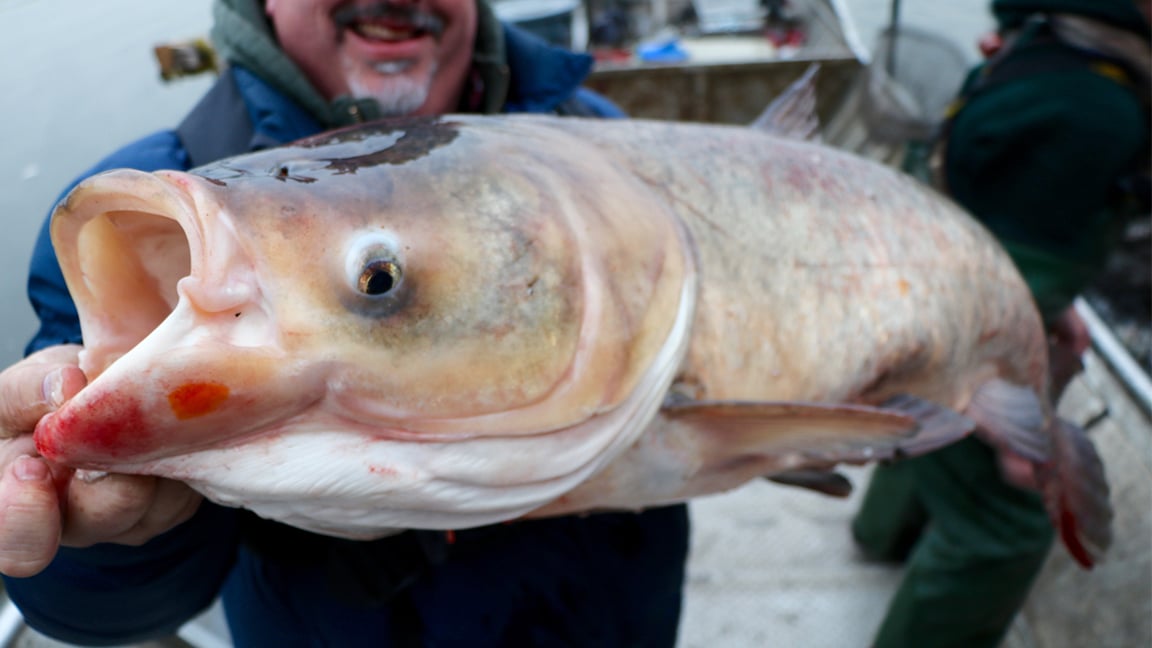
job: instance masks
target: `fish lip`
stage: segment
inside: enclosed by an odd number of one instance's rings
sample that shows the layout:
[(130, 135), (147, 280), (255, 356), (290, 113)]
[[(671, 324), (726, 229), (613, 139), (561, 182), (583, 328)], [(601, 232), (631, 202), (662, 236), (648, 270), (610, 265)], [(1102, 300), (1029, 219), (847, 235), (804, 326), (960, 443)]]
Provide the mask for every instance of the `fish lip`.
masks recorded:
[[(280, 381), (263, 379), (271, 371), (256, 371), (256, 378), (234, 375), (237, 366), (283, 368), (291, 363), (281, 350), (244, 348), (216, 341), (188, 346), (173, 345), (173, 341), (185, 340), (196, 325), (180, 326), (179, 318), (163, 322), (150, 337), (138, 344), (59, 409), (41, 418), (33, 434), (39, 452), (54, 462), (74, 468), (102, 470), (120, 473), (151, 474), (149, 467), (153, 462), (210, 450), (230, 450), (269, 435), (321, 401), (324, 393), (316, 380), (302, 387), (294, 378)], [(174, 398), (184, 387), (221, 386), (224, 398), (198, 411), (182, 415)]]

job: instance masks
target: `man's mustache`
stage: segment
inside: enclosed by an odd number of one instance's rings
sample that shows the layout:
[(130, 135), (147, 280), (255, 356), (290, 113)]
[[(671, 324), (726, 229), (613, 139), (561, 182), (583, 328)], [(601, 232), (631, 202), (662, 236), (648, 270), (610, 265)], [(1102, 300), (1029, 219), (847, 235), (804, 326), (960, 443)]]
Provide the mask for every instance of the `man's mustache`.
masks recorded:
[(364, 5), (345, 5), (335, 10), (332, 14), (333, 19), (340, 28), (347, 28), (362, 20), (383, 20), (389, 23), (425, 32), (438, 37), (444, 30), (444, 20), (437, 15), (407, 4), (399, 5), (387, 1)]

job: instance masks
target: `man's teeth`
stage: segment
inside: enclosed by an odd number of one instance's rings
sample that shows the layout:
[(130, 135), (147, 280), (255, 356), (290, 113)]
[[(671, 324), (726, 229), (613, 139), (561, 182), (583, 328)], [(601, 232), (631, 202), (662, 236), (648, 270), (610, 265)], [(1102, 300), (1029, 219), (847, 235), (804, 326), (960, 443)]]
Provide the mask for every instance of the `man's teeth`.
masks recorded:
[(355, 27), (356, 32), (366, 38), (377, 40), (401, 40), (413, 37), (414, 31), (410, 29), (393, 29), (382, 25), (370, 23), (358, 23)]

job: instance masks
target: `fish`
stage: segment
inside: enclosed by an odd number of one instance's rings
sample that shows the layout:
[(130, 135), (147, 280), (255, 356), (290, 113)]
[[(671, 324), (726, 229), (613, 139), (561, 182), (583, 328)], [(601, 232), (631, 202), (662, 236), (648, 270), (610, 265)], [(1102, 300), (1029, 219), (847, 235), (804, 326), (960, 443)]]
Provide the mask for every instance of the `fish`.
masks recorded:
[(87, 386), (34, 429), (37, 451), (51, 462), (77, 470), (153, 475), (185, 482), (212, 500), (317, 533), (356, 539), (378, 538), (405, 529), (456, 529), (536, 517), (646, 508), (724, 492), (761, 478), (841, 496), (851, 487), (835, 467), (889, 461), (931, 452), (973, 434), (1027, 461), (1069, 550), (1085, 566), (1098, 560), (1111, 540), (1107, 478), (1084, 431), (1057, 417), (1047, 394), (1046, 334), (1027, 287), (1002, 248), (984, 228), (946, 197), (890, 168), (827, 146), (739, 126), (521, 115), (450, 115), (359, 125), (185, 171), (112, 170), (84, 180), (58, 204), (51, 221), (51, 238), (79, 315)]

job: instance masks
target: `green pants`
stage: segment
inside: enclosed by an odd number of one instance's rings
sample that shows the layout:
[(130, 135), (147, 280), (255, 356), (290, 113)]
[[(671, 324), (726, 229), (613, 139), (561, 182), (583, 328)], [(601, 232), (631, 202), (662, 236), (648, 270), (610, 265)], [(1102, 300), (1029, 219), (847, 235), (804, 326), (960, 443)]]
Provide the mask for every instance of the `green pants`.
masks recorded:
[(992, 449), (972, 438), (928, 455), (877, 468), (851, 531), (868, 557), (884, 560), (907, 560), (907, 571), (873, 644), (874, 648), (974, 648), (998, 646), (1023, 602), (1052, 545), (1054, 533), (1039, 495), (1013, 487), (1003, 481)]

